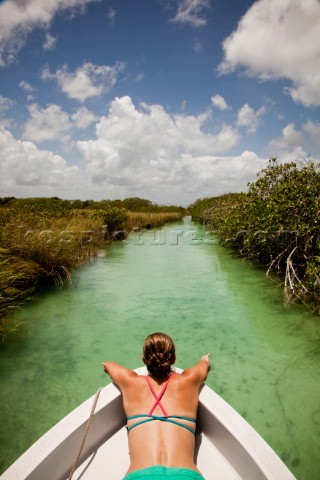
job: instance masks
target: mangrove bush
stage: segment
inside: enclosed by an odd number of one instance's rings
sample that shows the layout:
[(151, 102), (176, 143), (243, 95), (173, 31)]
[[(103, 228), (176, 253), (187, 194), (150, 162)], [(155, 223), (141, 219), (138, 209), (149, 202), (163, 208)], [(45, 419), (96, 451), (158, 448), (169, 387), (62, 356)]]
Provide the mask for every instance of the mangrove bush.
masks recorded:
[(190, 208), (194, 219), (207, 224), (210, 229), (216, 233), (222, 244), (232, 247), (243, 256), (256, 261), (266, 267), (267, 275), (274, 271), (282, 276), (286, 293), (289, 298), (297, 298), (302, 301), (313, 300), (320, 306), (320, 169), (318, 164), (309, 162), (299, 166), (294, 162), (278, 165), (276, 159), (272, 158), (266, 168), (259, 172), (257, 180), (250, 184), (247, 193), (231, 194), (198, 200)]

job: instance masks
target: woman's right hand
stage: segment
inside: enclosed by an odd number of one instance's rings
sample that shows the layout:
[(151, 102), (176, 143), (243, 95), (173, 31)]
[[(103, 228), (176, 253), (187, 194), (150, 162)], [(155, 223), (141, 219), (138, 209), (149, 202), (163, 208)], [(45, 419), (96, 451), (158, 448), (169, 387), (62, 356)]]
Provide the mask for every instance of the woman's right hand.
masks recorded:
[(209, 356), (210, 356), (210, 352), (206, 354), (201, 357), (201, 360), (208, 361), (206, 362), (210, 363)]
[(210, 352), (206, 354), (201, 357), (201, 361), (205, 362), (206, 364), (207, 362), (208, 367), (208, 371), (209, 373), (211, 366), (210, 367), (210, 362), (209, 355), (210, 357)]

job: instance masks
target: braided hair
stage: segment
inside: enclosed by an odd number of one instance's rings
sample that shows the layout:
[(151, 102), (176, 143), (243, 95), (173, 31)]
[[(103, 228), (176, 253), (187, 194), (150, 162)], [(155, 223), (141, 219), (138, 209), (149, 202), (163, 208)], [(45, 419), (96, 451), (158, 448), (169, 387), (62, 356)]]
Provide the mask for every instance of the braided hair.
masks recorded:
[(145, 340), (143, 350), (143, 359), (148, 371), (152, 377), (157, 380), (167, 379), (171, 372), (171, 368), (175, 361), (175, 348), (172, 338), (163, 333), (157, 332), (149, 335)]

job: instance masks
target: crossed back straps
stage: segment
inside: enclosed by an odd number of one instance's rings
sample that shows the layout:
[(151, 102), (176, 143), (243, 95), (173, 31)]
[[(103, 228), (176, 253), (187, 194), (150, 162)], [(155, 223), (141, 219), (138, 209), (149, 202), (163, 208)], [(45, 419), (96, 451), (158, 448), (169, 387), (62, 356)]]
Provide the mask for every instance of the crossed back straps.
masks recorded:
[(165, 409), (161, 403), (161, 400), (166, 390), (170, 380), (172, 376), (172, 374), (170, 374), (168, 379), (165, 383), (159, 395), (157, 395), (151, 384), (150, 380), (148, 376), (145, 377), (151, 391), (155, 399), (155, 402), (153, 406), (147, 416), (151, 416), (158, 405), (161, 409), (166, 419), (167, 417), (168, 419), (168, 415)]

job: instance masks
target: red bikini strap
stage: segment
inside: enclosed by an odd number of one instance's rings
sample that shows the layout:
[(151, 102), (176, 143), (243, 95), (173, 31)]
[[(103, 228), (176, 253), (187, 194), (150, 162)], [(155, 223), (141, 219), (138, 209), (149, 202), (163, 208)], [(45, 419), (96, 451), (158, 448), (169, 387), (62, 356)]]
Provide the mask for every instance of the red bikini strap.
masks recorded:
[(152, 408), (148, 414), (150, 417), (157, 406), (158, 405), (160, 407), (165, 417), (168, 418), (168, 415), (165, 410), (161, 403), (161, 400), (165, 392), (172, 375), (170, 374), (168, 379), (165, 383), (159, 395), (159, 397), (154, 390), (148, 377), (148, 376), (145, 377), (152, 393), (156, 400)]

